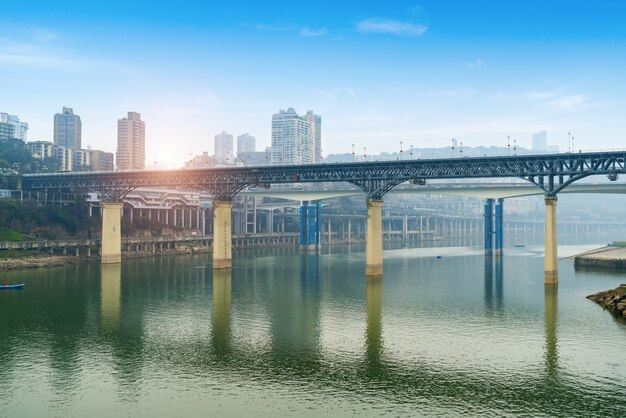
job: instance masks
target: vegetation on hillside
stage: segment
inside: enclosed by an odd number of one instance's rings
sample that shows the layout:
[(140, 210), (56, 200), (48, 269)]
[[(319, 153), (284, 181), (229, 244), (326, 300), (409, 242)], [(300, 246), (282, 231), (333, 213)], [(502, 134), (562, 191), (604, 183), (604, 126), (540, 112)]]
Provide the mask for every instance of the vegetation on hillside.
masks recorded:
[(0, 140), (0, 170), (5, 171), (9, 170), (21, 173), (27, 173), (53, 171), (57, 171), (60, 167), (60, 163), (58, 159), (53, 157), (49, 158), (39, 159), (35, 158), (31, 155), (29, 150), (25, 148), (25, 142), (18, 139), (9, 139), (7, 140)]
[(63, 206), (39, 205), (34, 203), (13, 201), (0, 202), (0, 241), (9, 241), (39, 239), (62, 239), (71, 237), (80, 238), (93, 238), (99, 227), (100, 222), (99, 218), (89, 216), (88, 203), (79, 199), (74, 205)]

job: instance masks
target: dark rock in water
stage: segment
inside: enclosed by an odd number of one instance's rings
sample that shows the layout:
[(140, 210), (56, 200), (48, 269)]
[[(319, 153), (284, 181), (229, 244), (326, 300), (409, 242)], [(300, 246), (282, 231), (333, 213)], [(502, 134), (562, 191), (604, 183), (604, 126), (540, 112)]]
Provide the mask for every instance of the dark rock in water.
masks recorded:
[(587, 298), (599, 304), (604, 308), (620, 316), (626, 317), (626, 284), (621, 284), (618, 288), (611, 290), (601, 292), (587, 296)]

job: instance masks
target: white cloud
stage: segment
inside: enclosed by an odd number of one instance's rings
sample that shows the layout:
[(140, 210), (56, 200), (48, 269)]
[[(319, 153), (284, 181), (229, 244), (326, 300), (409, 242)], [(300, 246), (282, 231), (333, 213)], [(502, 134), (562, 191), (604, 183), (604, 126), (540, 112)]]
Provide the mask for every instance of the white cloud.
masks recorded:
[(0, 37), (0, 64), (6, 64), (8, 68), (14, 67), (18, 68), (51, 69), (66, 71), (80, 71), (94, 69), (109, 71), (132, 71), (131, 67), (126, 64), (91, 57), (66, 48), (50, 45), (51, 41), (58, 37), (54, 33), (41, 30), (35, 33), (35, 40), (27, 42), (5, 37)]
[(533, 92), (522, 94), (522, 98), (529, 101), (543, 101), (553, 99), (559, 97), (561, 93), (554, 91), (537, 91)]
[(258, 23), (253, 26), (258, 30), (267, 31), (292, 31), (297, 29), (294, 25), (290, 25), (281, 23), (275, 24), (268, 24)]
[(471, 68), (478, 68), (483, 66), (485, 62), (481, 59), (480, 58), (470, 61), (464, 61), (464, 66)]
[(461, 88), (459, 89), (448, 89), (438, 92), (438, 95), (446, 97), (459, 98), (467, 98), (472, 96), (476, 94), (478, 90), (470, 88)]
[(303, 27), (305, 28), (300, 29), (299, 33), (301, 36), (310, 37), (317, 37), (322, 36), (327, 34), (327, 30), (325, 28), (319, 29), (311, 29), (307, 27)]
[(356, 27), (359, 32), (364, 33), (389, 34), (399, 36), (414, 37), (423, 35), (427, 30), (427, 26), (420, 24), (415, 24), (411, 23), (379, 18), (368, 18), (357, 23)]
[(567, 110), (579, 110), (584, 107), (588, 103), (588, 99), (586, 95), (578, 94), (568, 95), (559, 97), (556, 99), (551, 101), (550, 104), (560, 109)]
[(573, 111), (588, 107), (592, 105), (597, 105), (589, 102), (589, 96), (582, 94), (565, 94), (560, 91), (537, 91), (535, 92), (527, 93), (522, 95), (522, 98), (527, 101), (542, 103), (562, 110), (568, 110)]

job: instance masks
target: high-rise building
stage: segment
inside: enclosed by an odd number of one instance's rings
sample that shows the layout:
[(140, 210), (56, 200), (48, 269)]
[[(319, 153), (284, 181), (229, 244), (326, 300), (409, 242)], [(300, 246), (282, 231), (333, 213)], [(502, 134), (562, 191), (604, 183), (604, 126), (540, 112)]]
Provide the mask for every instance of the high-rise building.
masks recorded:
[(256, 138), (248, 133), (244, 133), (244, 134), (237, 136), (237, 154), (244, 153), (255, 152), (256, 148)]
[(145, 168), (145, 122), (141, 120), (141, 115), (136, 112), (128, 112), (127, 117), (118, 120), (118, 137), (116, 157), (116, 165), (118, 170), (140, 170)]
[(114, 167), (114, 153), (97, 150), (87, 150), (90, 156), (89, 155), (91, 169), (94, 171), (113, 171)]
[(216, 136), (215, 134), (214, 141), (214, 153), (215, 159), (217, 163), (226, 163), (234, 161), (233, 142), (233, 135), (224, 131)]
[(313, 149), (314, 159), (314, 163), (320, 163), (322, 159), (321, 138), (321, 115), (315, 115), (312, 110), (309, 110), (305, 116), (311, 127), (311, 134), (313, 139), (314, 151)]
[(532, 138), (532, 150), (535, 151), (543, 151), (547, 150), (547, 135), (546, 131), (539, 131), (541, 132), (533, 133)]
[(81, 150), (82, 132), (82, 127), (80, 115), (75, 115), (72, 108), (63, 107), (62, 112), (54, 115), (54, 144), (72, 150)]
[(28, 124), (20, 121), (18, 116), (5, 113), (0, 113), (0, 140), (17, 139), (24, 141), (26, 141), (27, 137)]
[[(286, 111), (282, 110), (272, 116), (272, 139), (271, 156), (272, 164), (310, 164), (316, 162), (316, 157), (315, 138), (312, 133), (312, 126), (306, 116), (299, 116), (293, 108), (290, 108)], [(321, 118), (315, 115), (311, 112), (311, 119), (317, 128), (321, 128)]]

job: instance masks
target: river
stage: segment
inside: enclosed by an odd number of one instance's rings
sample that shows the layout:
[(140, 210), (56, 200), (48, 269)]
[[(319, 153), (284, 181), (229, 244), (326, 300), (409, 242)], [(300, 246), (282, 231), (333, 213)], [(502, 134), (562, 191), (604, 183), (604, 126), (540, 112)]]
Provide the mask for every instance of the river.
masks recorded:
[[(363, 246), (333, 246), (318, 255), (283, 249), (235, 252), (233, 270), (213, 272), (209, 255), (177, 256), (129, 260), (120, 265), (83, 264), (47, 269), (4, 272), (7, 281), (26, 283), (24, 291), (0, 291), (0, 417), (189, 416), (459, 416), (623, 416), (626, 406), (626, 322), (611, 315), (584, 296), (626, 283), (626, 274), (597, 271), (575, 271), (572, 260), (561, 260), (559, 287), (544, 287), (542, 246), (507, 248), (503, 258), (486, 258), (479, 247), (402, 248), (385, 250), (383, 279), (366, 279)], [(574, 254), (590, 247), (560, 246), (560, 255)]]

